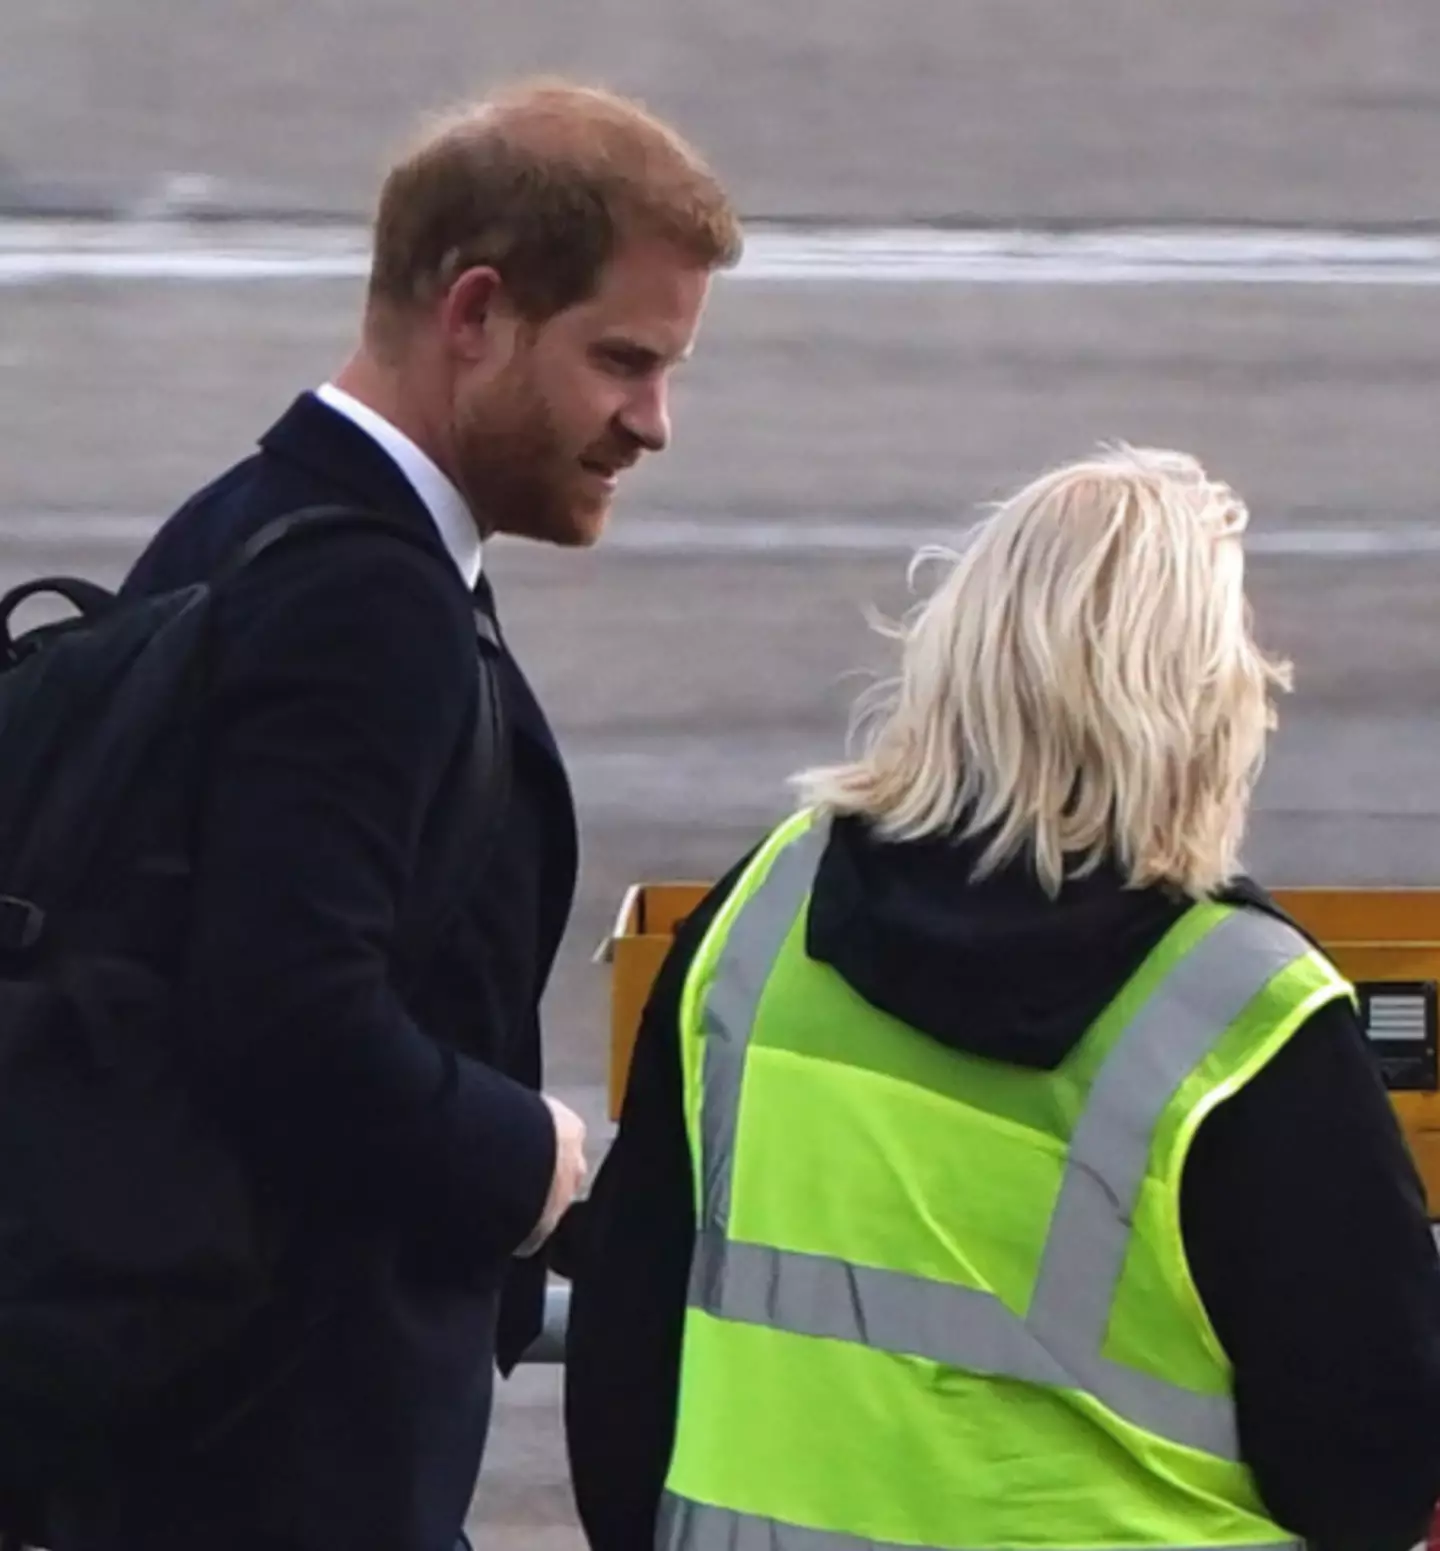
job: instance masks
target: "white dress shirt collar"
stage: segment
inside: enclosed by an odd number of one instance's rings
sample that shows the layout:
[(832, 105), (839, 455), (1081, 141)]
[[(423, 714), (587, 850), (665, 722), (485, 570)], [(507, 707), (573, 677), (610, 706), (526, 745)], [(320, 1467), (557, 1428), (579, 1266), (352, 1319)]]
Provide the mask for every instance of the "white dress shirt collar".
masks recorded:
[(467, 504), (455, 485), (410, 438), (377, 412), (328, 381), (315, 390), (317, 398), (369, 435), (396, 463), (431, 516), (445, 546), (469, 588), (473, 590), (480, 575), (482, 560), (482, 542)]

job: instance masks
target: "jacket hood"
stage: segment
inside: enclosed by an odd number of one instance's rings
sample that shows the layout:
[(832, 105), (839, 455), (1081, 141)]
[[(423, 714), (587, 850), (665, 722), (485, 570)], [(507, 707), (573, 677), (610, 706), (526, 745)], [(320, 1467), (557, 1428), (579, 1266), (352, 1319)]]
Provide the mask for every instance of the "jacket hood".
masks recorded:
[[(941, 839), (899, 843), (877, 840), (858, 819), (838, 819), (818, 869), (807, 930), (807, 952), (836, 970), (867, 1002), (953, 1049), (1022, 1066), (1049, 1069), (1060, 1063), (1190, 903), (1167, 888), (1132, 889), (1110, 868), (1067, 882), (1054, 900), (1045, 893), (1029, 867), (1019, 861), (978, 883), (970, 877), (982, 844)], [(1224, 898), (1274, 909), (1249, 880), (1241, 880)]]

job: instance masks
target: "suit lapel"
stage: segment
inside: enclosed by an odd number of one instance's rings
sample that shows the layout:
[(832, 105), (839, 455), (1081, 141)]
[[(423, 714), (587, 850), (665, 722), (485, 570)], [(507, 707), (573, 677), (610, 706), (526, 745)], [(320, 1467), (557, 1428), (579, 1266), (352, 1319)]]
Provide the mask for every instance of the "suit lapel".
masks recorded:
[[(446, 550), (430, 514), (404, 473), (370, 436), (309, 392), (299, 396), (281, 418), (259, 441), (266, 453), (298, 465), (316, 477), (345, 491), (360, 506), (422, 523), (441, 553)], [(569, 787), (553, 732), (525, 677), (504, 642), (489, 579), (482, 573), (475, 590), (477, 636), (500, 647), (502, 685), (513, 727), (546, 759), (569, 798)]]
[(546, 976), (573, 902), (579, 841), (573, 793), (552, 729), (516, 660), (505, 645), (489, 580), (482, 573), (475, 590), (476, 631), (486, 640), (497, 642), (502, 697), (516, 737), (538, 757), (530, 766), (550, 793), (546, 829), (554, 865), (549, 900), (553, 936), (544, 972)]
[(475, 589), (477, 628), (482, 635), (499, 643), (507, 704), (517, 730), (527, 737), (558, 767), (563, 763), (551, 728), (521, 669), (509, 650), (500, 627), (493, 590), (488, 578), (482, 572)]

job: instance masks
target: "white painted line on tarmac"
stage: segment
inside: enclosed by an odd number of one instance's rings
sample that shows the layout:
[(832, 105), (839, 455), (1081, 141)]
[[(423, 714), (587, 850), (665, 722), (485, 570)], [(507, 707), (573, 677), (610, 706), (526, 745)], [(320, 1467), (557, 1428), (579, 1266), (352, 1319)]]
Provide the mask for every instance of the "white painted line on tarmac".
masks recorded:
[[(735, 520), (662, 517), (636, 519), (628, 525), (621, 518), (602, 543), (613, 550), (647, 555), (812, 554), (854, 555), (908, 553), (930, 546), (954, 546), (964, 529), (892, 524), (884, 521), (862, 522)], [(1253, 554), (1320, 558), (1440, 554), (1440, 524), (1379, 528), (1309, 527), (1250, 531), (1245, 540), (1246, 551)]]
[[(1070, 233), (1029, 229), (833, 228), (761, 224), (751, 226), (744, 260), (731, 278), (744, 282), (953, 284), (983, 286), (1259, 285), (1440, 286), (1440, 235), (1224, 228), (1120, 228)], [(0, 286), (28, 286), (71, 280), (244, 284), (267, 281), (358, 280), (368, 271), (369, 238), (364, 228), (311, 230), (274, 224), (226, 225), (149, 222), (94, 223), (0, 220)]]
[[(924, 547), (953, 545), (963, 529), (875, 520), (840, 522), (800, 517), (788, 520), (740, 519), (720, 514), (710, 517), (682, 517), (664, 514), (619, 516), (601, 543), (601, 551), (649, 557), (706, 558), (772, 555), (779, 557), (892, 555), (903, 558)], [(1300, 526), (1251, 530), (1244, 541), (1248, 554), (1316, 559), (1353, 559), (1440, 555), (1440, 523), (1418, 523), (1381, 526)], [(98, 512), (58, 512), (54, 513), (0, 513), (0, 563), (12, 552), (90, 548), (108, 552), (133, 552), (147, 543), (160, 524), (156, 517)]]

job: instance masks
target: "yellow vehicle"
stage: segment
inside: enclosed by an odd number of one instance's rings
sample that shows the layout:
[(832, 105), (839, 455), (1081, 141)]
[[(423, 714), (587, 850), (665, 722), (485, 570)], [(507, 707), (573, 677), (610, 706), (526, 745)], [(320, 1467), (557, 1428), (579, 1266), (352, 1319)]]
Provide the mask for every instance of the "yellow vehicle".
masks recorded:
[[(1440, 1075), (1437, 1071), (1437, 985), (1440, 981), (1440, 890), (1301, 888), (1274, 891), (1277, 902), (1325, 948), (1341, 971), (1356, 985), (1362, 1017), (1426, 1188), (1432, 1219), (1440, 1217)], [(674, 881), (636, 884), (626, 893), (604, 955), (612, 965), (609, 1093), (611, 1117), (617, 1117), (639, 1019), (652, 982), (677, 925), (707, 892), (707, 883)]]

